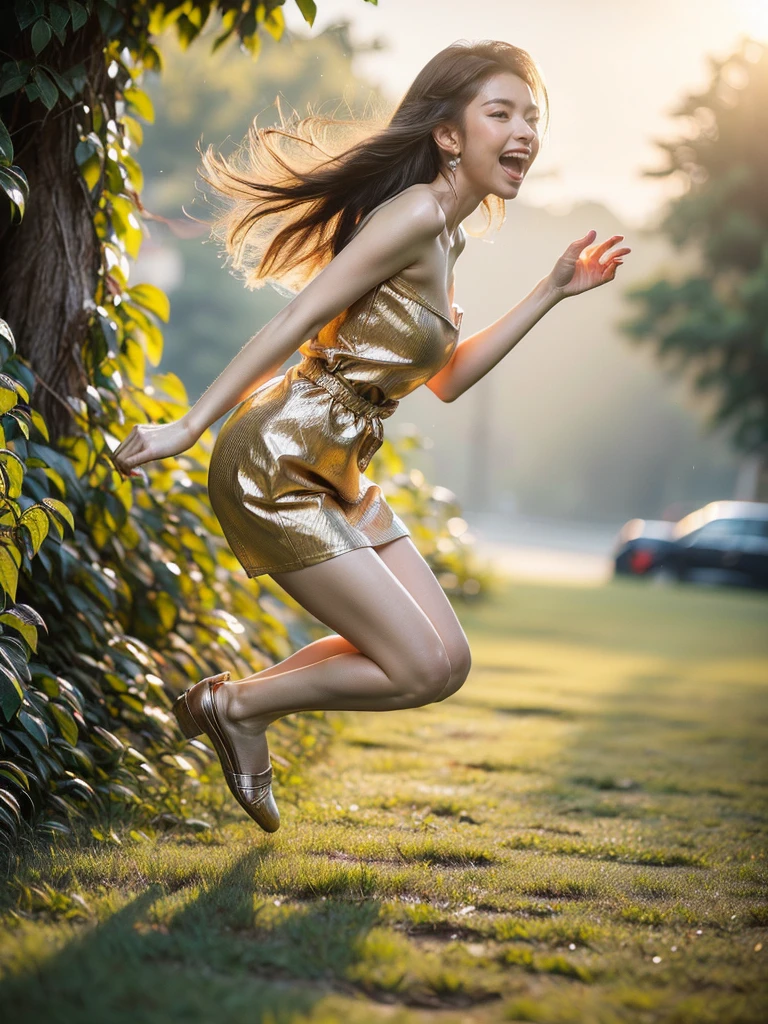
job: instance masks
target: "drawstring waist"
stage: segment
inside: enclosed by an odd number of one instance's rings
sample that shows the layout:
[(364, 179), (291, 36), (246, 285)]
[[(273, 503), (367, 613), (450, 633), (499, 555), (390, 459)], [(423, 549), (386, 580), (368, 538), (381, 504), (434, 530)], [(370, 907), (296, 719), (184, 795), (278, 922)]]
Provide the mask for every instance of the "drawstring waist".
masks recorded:
[(370, 431), (364, 438), (358, 457), (358, 466), (361, 472), (367, 467), (372, 457), (383, 442), (383, 426), (381, 420), (392, 415), (398, 406), (400, 401), (393, 399), (387, 399), (381, 403), (374, 403), (355, 390), (350, 381), (337, 371), (330, 371), (325, 368), (326, 364), (320, 359), (309, 357), (302, 360), (296, 367), (296, 372), (321, 386), (351, 411), (366, 417), (370, 425)]

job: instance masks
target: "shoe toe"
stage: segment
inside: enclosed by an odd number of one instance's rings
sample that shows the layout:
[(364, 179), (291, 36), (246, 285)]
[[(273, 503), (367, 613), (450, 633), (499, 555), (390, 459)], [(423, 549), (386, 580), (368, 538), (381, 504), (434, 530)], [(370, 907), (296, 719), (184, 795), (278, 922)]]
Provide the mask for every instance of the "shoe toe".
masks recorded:
[(256, 781), (259, 776), (235, 773), (227, 770), (226, 777), (230, 789), (238, 802), (249, 815), (264, 830), (268, 832), (276, 832), (280, 825), (280, 813), (273, 795), (270, 782), (265, 786), (261, 772), (262, 780), (257, 786)]

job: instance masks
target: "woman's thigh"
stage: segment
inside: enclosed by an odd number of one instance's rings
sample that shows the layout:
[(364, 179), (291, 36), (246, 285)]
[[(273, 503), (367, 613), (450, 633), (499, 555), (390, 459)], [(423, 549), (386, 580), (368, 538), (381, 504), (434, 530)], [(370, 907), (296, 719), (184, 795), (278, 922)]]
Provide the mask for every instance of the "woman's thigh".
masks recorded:
[(467, 637), (445, 593), (435, 575), (414, 544), (410, 537), (402, 537), (375, 548), (379, 558), (385, 563), (429, 619), (442, 640), (452, 666), (450, 685), (452, 693), (465, 681), (471, 666), (471, 656)]
[(368, 547), (353, 550), (301, 569), (271, 574), (276, 583), (313, 616), (345, 639), (358, 651), (371, 659), (396, 683), (415, 683), (431, 697), (440, 693), (451, 677), (452, 666), (440, 635), (429, 616), (374, 549)]

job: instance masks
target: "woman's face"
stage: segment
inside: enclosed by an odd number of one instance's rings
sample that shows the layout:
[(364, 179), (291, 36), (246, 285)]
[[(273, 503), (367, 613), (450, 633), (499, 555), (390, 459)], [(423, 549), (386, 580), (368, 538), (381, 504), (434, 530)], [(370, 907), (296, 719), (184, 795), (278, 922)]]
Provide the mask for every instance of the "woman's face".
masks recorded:
[[(531, 87), (514, 73), (505, 72), (488, 79), (466, 109), (460, 168), (464, 177), (475, 187), (480, 195), (494, 194), (503, 199), (515, 198), (528, 171), (539, 151), (540, 141), (538, 136), (539, 112)], [(506, 155), (515, 150), (526, 151), (517, 157)]]

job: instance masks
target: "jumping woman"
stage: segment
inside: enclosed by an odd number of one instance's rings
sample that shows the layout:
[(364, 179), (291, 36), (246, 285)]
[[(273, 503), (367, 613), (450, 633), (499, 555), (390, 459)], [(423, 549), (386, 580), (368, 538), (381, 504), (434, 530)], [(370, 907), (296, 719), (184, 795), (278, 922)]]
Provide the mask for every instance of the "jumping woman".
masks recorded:
[[(236, 681), (226, 672), (201, 680), (178, 697), (173, 710), (186, 737), (206, 733), (219, 755), (229, 788), (242, 807), (268, 833), (279, 828), (266, 730), (277, 718), (303, 710), (395, 711), (443, 700), (461, 688), (471, 667), (467, 638), (442, 588), (410, 538), (408, 530), (364, 471), (382, 440), (382, 422), (405, 396), (424, 384), (443, 401), (452, 403), (494, 368), (556, 303), (613, 280), (627, 248), (612, 249), (623, 235), (595, 244), (596, 231), (572, 243), (530, 293), (500, 319), (458, 343), (463, 310), (454, 302), (454, 265), (467, 240), (461, 224), (480, 204), (487, 215), (515, 198), (540, 148), (540, 105), (548, 100), (545, 84), (528, 52), (502, 41), (456, 42), (435, 55), (418, 74), (387, 125), (330, 157), (317, 136), (322, 127), (350, 126), (311, 115), (295, 124), (249, 131), (249, 160), (240, 167), (207, 151), (203, 156), (208, 181), (229, 203), (213, 228), (224, 233), (227, 251), (251, 288), (270, 282), (294, 298), (246, 344), (186, 415), (170, 424), (138, 424), (113, 454), (116, 467), (126, 476), (143, 463), (184, 453), (222, 415), (234, 409), (218, 433), (209, 466), (208, 495), (227, 541), (249, 578), (266, 574), (332, 632), (272, 667)], [(277, 377), (278, 370), (298, 350), (302, 360)]]

